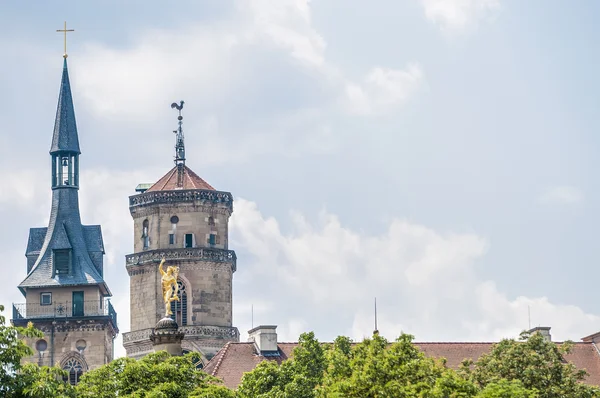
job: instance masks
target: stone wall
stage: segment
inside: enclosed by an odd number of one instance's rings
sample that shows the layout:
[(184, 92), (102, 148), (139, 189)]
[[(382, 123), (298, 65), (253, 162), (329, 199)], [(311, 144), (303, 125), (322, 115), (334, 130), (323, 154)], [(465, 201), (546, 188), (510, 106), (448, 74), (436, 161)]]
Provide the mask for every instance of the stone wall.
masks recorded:
[[(62, 367), (69, 358), (75, 358), (84, 364), (85, 371), (97, 368), (113, 360), (113, 345), (115, 333), (107, 318), (106, 320), (74, 320), (45, 321), (33, 322), (35, 327), (43, 331), (44, 335), (41, 339), (26, 339), (27, 344), (33, 349), (34, 355), (23, 360), (28, 363), (36, 363), (47, 366), (57, 365)], [(37, 349), (36, 343), (43, 338), (46, 343), (46, 350), (41, 353)]]
[[(128, 356), (140, 358), (153, 350), (147, 335), (155, 325), (165, 314), (165, 307), (162, 298), (161, 278), (158, 269), (162, 250), (181, 249), (185, 247), (185, 234), (194, 234), (193, 248), (228, 249), (228, 222), (232, 210), (230, 204), (214, 203), (203, 201), (180, 201), (168, 203), (152, 203), (141, 205), (131, 205), (130, 210), (134, 223), (134, 254), (154, 251), (158, 254), (151, 260), (146, 259), (127, 264), (127, 269), (130, 276), (130, 332), (124, 334), (124, 344)], [(216, 338), (209, 333), (193, 333), (185, 338), (184, 349), (198, 351), (210, 357), (228, 341), (239, 341), (239, 336), (236, 329), (232, 331), (232, 283), (235, 261), (211, 261), (198, 255), (189, 253), (185, 258), (169, 258), (165, 266), (175, 265), (180, 268), (179, 278), (184, 285), (187, 295), (187, 325), (178, 325), (190, 327), (200, 326), (225, 328), (226, 334)], [(147, 233), (149, 240), (149, 247), (144, 247), (144, 223), (148, 225)], [(212, 234), (213, 242), (209, 241)]]

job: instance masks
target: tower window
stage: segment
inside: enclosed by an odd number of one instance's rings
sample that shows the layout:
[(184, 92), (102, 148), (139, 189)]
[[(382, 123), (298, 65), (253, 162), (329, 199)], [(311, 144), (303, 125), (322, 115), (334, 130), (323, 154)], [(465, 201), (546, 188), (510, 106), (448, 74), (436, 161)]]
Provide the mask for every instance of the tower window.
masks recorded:
[(68, 377), (64, 377), (64, 381), (68, 381), (70, 384), (75, 385), (79, 382), (80, 379), (83, 374), (83, 366), (81, 362), (75, 358), (69, 358), (63, 367), (63, 371), (64, 370), (68, 372)]
[(54, 268), (55, 274), (68, 274), (70, 270), (70, 263), (71, 261), (70, 250), (54, 250), (53, 254), (54, 256)]
[(48, 292), (45, 292), (40, 294), (40, 305), (51, 305), (52, 303), (52, 293)]
[(210, 234), (208, 238), (208, 239), (207, 243), (211, 245), (215, 245), (217, 242), (217, 235), (215, 234)]
[(175, 234), (173, 233), (169, 233), (169, 245), (174, 245), (175, 243)]
[(180, 221), (179, 220), (178, 216), (174, 215), (175, 216), (172, 216), (170, 220), (171, 222), (171, 224), (176, 224)]
[(185, 248), (193, 248), (194, 246), (194, 235), (190, 233), (189, 234), (185, 234)]
[(145, 249), (149, 247), (149, 222), (147, 219), (143, 221), (142, 231), (143, 247)]
[(171, 312), (173, 313), (172, 318), (177, 322), (179, 326), (187, 326), (187, 295), (184, 283), (180, 280), (178, 280), (179, 296), (180, 302), (174, 301), (171, 302)]
[(215, 225), (215, 221), (213, 216), (209, 216), (208, 219), (208, 225), (213, 226)]

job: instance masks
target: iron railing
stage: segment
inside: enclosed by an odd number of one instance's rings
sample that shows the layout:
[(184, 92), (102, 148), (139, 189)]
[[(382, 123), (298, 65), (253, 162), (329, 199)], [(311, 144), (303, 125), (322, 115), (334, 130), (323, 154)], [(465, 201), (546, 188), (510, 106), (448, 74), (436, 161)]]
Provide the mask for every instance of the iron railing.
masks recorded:
[(91, 301), (85, 301), (74, 305), (72, 301), (57, 302), (47, 305), (42, 305), (38, 303), (13, 303), (13, 319), (17, 320), (21, 319), (25, 320), (34, 319), (66, 318), (89, 317), (108, 316), (111, 320), (115, 328), (117, 328), (117, 314), (109, 300), (95, 300)]

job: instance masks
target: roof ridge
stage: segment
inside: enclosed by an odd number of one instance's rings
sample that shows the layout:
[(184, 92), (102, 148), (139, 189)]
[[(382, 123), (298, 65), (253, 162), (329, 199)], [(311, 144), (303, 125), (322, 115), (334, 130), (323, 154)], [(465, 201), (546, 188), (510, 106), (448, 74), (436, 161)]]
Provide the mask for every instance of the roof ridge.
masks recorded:
[(232, 342), (227, 342), (223, 348), (217, 353), (217, 357), (220, 353), (221, 354), (217, 361), (213, 370), (211, 373), (212, 376), (215, 376), (220, 366), (228, 351), (229, 347)]

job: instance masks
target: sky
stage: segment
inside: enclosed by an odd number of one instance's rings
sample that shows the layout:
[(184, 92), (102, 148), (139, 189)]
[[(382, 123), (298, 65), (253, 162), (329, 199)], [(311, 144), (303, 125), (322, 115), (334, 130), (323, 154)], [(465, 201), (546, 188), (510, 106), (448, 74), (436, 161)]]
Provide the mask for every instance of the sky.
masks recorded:
[[(104, 276), (112, 291), (121, 333), (129, 331), (129, 283), (123, 257), (133, 251), (133, 225), (127, 202), (137, 183), (155, 182), (172, 167), (176, 113), (169, 104), (183, 99), (187, 165), (217, 189), (232, 192), (235, 198), (229, 244), (239, 258), (233, 284), (234, 323), (245, 341), (254, 307), (254, 324), (278, 324), (279, 341), (295, 341), (301, 332), (312, 330), (324, 342), (343, 334), (359, 340), (373, 331), (373, 298), (377, 297), (379, 331), (392, 340), (403, 331), (415, 335), (417, 341), (495, 341), (534, 326), (550, 326), (554, 340), (577, 340), (600, 330), (600, 294), (595, 276), (600, 192), (596, 172), (600, 167), (599, 117), (600, 93), (597, 16), (600, 3), (548, 0), (220, 0), (161, 2), (151, 0), (107, 1), (100, 3), (58, 0), (5, 3), (0, 10), (2, 69), (0, 76), (0, 168), (4, 181), (0, 194), (0, 250), (4, 264), (0, 296), (10, 318), (10, 303), (25, 301), (16, 286), (26, 274), (25, 252), (29, 228), (46, 226), (50, 211), (50, 146), (62, 66), (62, 21), (75, 30), (68, 38), (69, 68), (82, 153), (80, 201), (83, 223), (102, 225), (106, 251)], [(120, 335), (116, 341), (116, 356), (124, 355)]]

